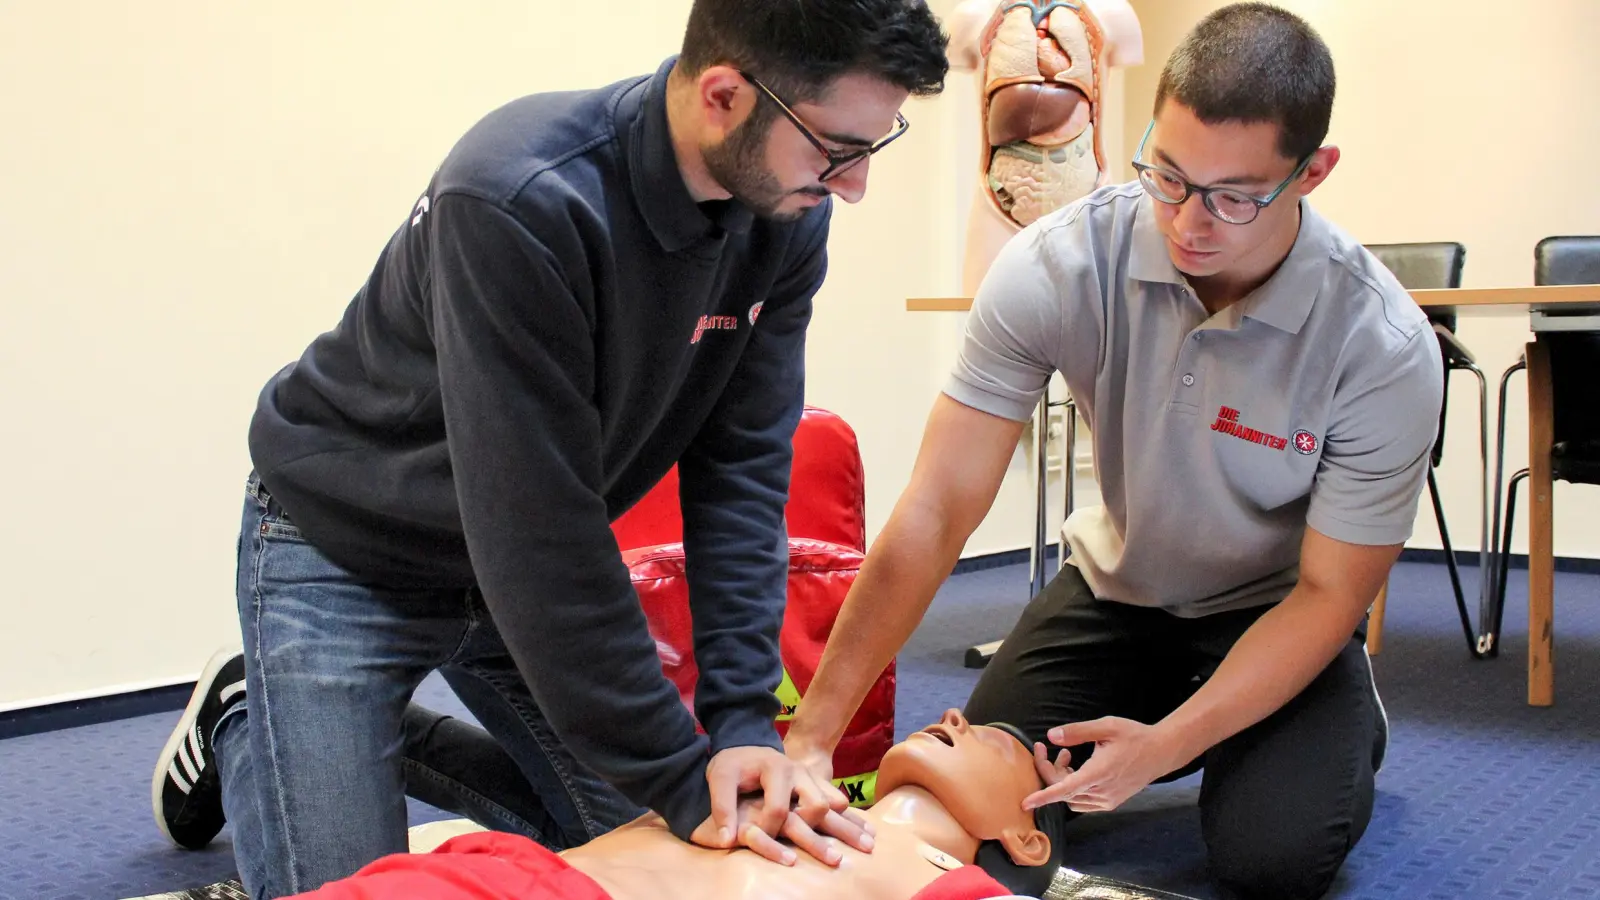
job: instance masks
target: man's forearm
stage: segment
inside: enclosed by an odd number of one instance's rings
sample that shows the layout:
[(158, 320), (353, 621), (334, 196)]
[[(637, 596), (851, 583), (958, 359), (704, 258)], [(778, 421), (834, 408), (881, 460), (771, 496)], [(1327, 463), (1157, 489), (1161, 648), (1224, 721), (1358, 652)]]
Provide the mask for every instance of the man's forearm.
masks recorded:
[(942, 394), (934, 403), (910, 483), (871, 550), (831, 632), (816, 676), (803, 698), (785, 742), (787, 750), (813, 754), (834, 749), (874, 681), (913, 632), (938, 589), (953, 568), (966, 541), (990, 509), (1021, 434), (1022, 421), (996, 417)]
[(1242, 635), (1204, 686), (1157, 725), (1175, 751), (1174, 769), (1188, 763), (1213, 746), (1271, 715), (1300, 693), (1329, 664), (1350, 639), (1367, 605), (1319, 591), (1302, 582), (1278, 605), (1264, 614)]
[(894, 512), (851, 588), (830, 635), (816, 675), (789, 728), (789, 744), (803, 743), (815, 747), (834, 748), (876, 679), (914, 631), (938, 589), (953, 568), (966, 537), (941, 524), (941, 516), (908, 498)]

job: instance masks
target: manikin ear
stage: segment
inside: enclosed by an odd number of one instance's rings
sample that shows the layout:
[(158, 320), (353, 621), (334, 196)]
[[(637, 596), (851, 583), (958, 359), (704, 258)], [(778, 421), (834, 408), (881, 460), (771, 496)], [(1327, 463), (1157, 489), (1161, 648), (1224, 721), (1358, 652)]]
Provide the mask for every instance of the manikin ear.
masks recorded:
[(1046, 864), (1051, 858), (1051, 840), (1044, 832), (1032, 827), (1026, 828), (1006, 827), (1000, 835), (999, 840), (1013, 862), (1019, 866), (1033, 868)]

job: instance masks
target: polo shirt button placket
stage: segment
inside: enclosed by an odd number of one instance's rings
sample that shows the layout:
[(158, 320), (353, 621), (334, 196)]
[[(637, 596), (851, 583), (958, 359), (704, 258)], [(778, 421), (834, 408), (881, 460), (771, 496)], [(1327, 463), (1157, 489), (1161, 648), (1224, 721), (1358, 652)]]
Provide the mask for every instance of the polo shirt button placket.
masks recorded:
[(1194, 367), (1197, 362), (1196, 357), (1206, 326), (1202, 324), (1194, 329), (1185, 337), (1182, 351), (1176, 365), (1177, 385), (1172, 390), (1169, 401), (1178, 407), (1188, 409), (1198, 409), (1200, 391), (1195, 390), (1199, 380), (1194, 373)]

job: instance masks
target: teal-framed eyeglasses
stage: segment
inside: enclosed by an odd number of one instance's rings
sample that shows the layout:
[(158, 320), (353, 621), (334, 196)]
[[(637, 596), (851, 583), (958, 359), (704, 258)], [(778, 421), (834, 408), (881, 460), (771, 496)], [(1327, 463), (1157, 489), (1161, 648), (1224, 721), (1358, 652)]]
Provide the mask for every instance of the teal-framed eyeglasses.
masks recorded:
[(897, 112), (894, 130), (889, 134), (868, 147), (844, 153), (837, 153), (830, 150), (824, 144), (777, 95), (759, 80), (745, 71), (739, 70), (739, 74), (771, 100), (796, 128), (825, 158), (829, 164), (818, 178), (818, 182), (825, 182), (850, 169), (877, 152), (902, 135), (910, 126), (904, 115)]
[(1183, 204), (1193, 194), (1199, 194), (1207, 210), (1219, 219), (1229, 224), (1244, 225), (1254, 221), (1261, 209), (1270, 205), (1306, 168), (1315, 154), (1308, 154), (1284, 180), (1267, 196), (1259, 197), (1234, 188), (1222, 187), (1201, 187), (1164, 168), (1143, 162), (1142, 154), (1153, 127), (1153, 120), (1146, 128), (1132, 163), (1145, 190), (1157, 201), (1173, 205)]

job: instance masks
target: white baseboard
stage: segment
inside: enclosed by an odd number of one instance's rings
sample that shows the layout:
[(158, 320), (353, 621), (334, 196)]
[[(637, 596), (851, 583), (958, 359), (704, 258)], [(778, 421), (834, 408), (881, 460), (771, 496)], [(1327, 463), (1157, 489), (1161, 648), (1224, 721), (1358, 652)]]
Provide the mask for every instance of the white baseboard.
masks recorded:
[(0, 703), (0, 714), (24, 709), (93, 700), (152, 689), (164, 688), (191, 683), (195, 680), (195, 676), (186, 677), (158, 679), (106, 686), (56, 695)]

